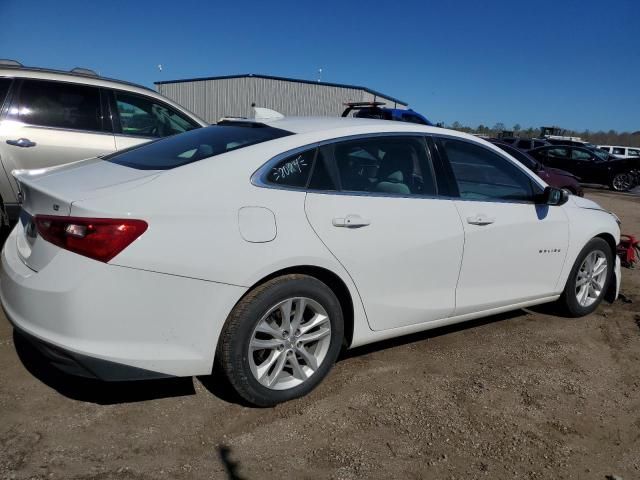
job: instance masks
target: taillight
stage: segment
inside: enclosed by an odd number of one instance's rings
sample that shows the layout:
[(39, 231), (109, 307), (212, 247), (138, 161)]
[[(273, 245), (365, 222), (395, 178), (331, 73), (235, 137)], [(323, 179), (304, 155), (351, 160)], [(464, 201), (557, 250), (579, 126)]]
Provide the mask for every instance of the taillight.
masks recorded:
[(35, 215), (35, 221), (38, 232), (43, 239), (66, 250), (103, 262), (108, 262), (146, 231), (148, 225), (145, 221), (132, 219), (90, 218)]

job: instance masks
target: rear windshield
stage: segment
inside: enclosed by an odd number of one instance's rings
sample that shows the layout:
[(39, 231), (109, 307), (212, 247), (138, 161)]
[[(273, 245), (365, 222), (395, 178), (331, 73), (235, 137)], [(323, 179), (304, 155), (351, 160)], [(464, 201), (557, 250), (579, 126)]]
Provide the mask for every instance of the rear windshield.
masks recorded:
[(166, 170), (171, 169), (234, 150), (293, 134), (291, 132), (263, 125), (216, 125), (193, 130), (105, 156), (103, 159), (117, 164), (141, 170)]

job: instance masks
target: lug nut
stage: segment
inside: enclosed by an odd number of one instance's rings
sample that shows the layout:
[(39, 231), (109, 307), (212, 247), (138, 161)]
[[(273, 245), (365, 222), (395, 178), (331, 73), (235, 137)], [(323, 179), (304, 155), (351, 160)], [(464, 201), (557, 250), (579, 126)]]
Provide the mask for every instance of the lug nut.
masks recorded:
[(283, 337), (286, 338), (289, 336), (289, 332), (285, 330), (285, 331), (282, 332)]
[(301, 335), (301, 331), (299, 329), (295, 331), (295, 336), (298, 337)]
[(281, 352), (284, 350), (284, 345), (278, 345), (277, 350)]
[(298, 341), (296, 345), (297, 348), (301, 348), (302, 346), (302, 342)]

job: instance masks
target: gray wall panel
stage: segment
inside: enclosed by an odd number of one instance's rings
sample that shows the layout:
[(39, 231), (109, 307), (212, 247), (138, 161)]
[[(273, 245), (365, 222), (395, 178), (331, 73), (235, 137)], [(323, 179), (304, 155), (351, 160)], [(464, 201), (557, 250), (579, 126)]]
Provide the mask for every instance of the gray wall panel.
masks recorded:
[(251, 104), (276, 110), (287, 116), (339, 116), (344, 109), (343, 103), (353, 101), (385, 101), (389, 107), (405, 108), (407, 107), (381, 96), (376, 97), (367, 91), (355, 88), (349, 88), (256, 77), (234, 78), (157, 84), (159, 92), (211, 123), (218, 121), (222, 116), (232, 116), (253, 117)]

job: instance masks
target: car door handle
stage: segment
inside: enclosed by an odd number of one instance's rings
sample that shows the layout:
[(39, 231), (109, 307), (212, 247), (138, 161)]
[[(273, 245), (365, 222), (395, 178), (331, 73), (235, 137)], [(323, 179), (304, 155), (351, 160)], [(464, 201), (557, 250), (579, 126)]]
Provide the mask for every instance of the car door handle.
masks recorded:
[(474, 225), (478, 225), (481, 226), (493, 224), (495, 222), (495, 218), (489, 217), (487, 215), (481, 214), (477, 214), (477, 215), (469, 217), (467, 217), (467, 223)]
[(6, 140), (6, 143), (13, 146), (21, 147), (25, 148), (32, 147), (36, 146), (36, 143), (26, 138), (20, 138), (16, 140)]
[(338, 217), (334, 218), (332, 222), (333, 226), (337, 227), (350, 228), (359, 228), (364, 227), (370, 225), (371, 221), (360, 216), (351, 214), (344, 217)]

